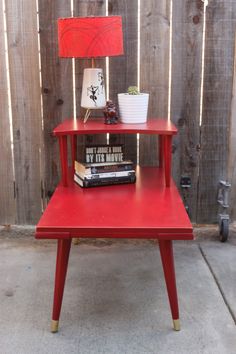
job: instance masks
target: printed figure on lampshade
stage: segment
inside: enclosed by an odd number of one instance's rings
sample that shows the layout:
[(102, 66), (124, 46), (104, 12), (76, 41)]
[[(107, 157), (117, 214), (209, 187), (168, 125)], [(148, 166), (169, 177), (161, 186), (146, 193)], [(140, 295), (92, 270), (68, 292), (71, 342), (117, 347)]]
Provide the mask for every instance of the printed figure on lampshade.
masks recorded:
[(58, 26), (59, 50), (59, 57), (88, 58), (92, 58), (92, 68), (88, 68), (84, 69), (82, 89), (81, 106), (88, 110), (105, 108), (106, 103), (104, 77), (103, 72), (101, 68), (96, 68), (94, 59), (100, 57), (123, 55), (123, 44), (122, 21), (121, 16), (102, 16), (100, 17), (83, 17), (58, 19)]
[(92, 109), (90, 108), (97, 109), (102, 108), (104, 107), (106, 102), (105, 98), (105, 94), (104, 81), (103, 76), (102, 69), (96, 68), (90, 68), (88, 69), (84, 69), (84, 73), (82, 89), (82, 94), (81, 105), (83, 108)]

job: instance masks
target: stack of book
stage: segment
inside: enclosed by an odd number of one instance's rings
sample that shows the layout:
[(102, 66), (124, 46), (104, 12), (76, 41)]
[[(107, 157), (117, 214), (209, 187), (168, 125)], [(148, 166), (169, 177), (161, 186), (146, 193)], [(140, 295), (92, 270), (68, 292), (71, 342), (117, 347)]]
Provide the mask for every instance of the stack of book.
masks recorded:
[(136, 181), (136, 177), (134, 167), (132, 161), (128, 160), (123, 160), (123, 146), (107, 146), (86, 147), (85, 162), (81, 162), (75, 161), (75, 166), (74, 181), (82, 187), (88, 187), (108, 185), (117, 184), (129, 183), (133, 183)]

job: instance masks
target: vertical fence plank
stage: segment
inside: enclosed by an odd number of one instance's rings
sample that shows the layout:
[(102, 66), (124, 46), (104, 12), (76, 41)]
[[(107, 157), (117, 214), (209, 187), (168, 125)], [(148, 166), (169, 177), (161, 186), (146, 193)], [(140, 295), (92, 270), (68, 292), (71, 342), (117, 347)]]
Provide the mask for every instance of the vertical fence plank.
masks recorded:
[(197, 203), (198, 174), (199, 162), (199, 156), (198, 148), (200, 136), (200, 129), (199, 125), (200, 111), (201, 75), (203, 28), (203, 2), (200, 0), (181, 0), (177, 2), (173, 1), (172, 59), (172, 84), (171, 107), (171, 120), (175, 123), (179, 130), (177, 137), (174, 138), (173, 151), (173, 175), (178, 186), (179, 186), (181, 175), (191, 177), (192, 187), (188, 189), (181, 190), (184, 201), (189, 208), (189, 213), (193, 221), (196, 221)]
[(236, 202), (236, 118), (235, 120), (236, 114), (236, 35), (235, 37), (234, 62), (234, 70), (233, 85), (233, 89), (231, 109), (230, 123), (229, 142), (229, 153), (228, 174), (228, 178), (232, 186), (232, 188), (230, 194), (229, 207), (230, 205), (230, 216), (232, 221), (236, 221), (236, 206), (235, 208)]
[[(110, 99), (118, 106), (117, 94), (120, 93), (127, 92), (127, 88), (130, 86), (137, 86), (137, 54), (138, 22), (138, 4), (137, 0), (122, 1), (116, 0), (109, 0), (109, 15), (118, 15), (122, 16), (122, 20), (124, 37), (124, 55), (117, 57), (111, 57), (109, 63), (109, 78), (110, 88), (109, 86)], [(136, 163), (137, 157), (137, 139), (136, 135), (111, 135), (110, 138), (111, 143), (119, 143), (124, 144), (125, 154), (126, 158), (131, 160)]]
[(229, 141), (230, 113), (231, 106), (234, 50), (234, 41), (236, 18), (236, 2), (224, 0), (210, 0), (207, 8), (206, 17), (206, 39), (205, 62), (204, 92), (202, 121), (201, 132), (201, 154), (199, 178), (198, 214), (197, 216), (198, 222), (206, 223), (216, 222), (218, 210), (217, 201), (217, 189), (219, 180), (227, 178), (227, 172)]
[(20, 0), (16, 2), (11, 0), (6, 2), (6, 13), (7, 19), (9, 62), (12, 108), (15, 171), (17, 212), (17, 222), (21, 224), (31, 224), (37, 221), (41, 213), (41, 185), (40, 158), (41, 136), (40, 95), (38, 54), (37, 35), (37, 31), (36, 2), (28, 0)]
[(10, 120), (8, 108), (8, 95), (7, 72), (5, 58), (4, 33), (3, 6), (3, 2), (4, 1), (0, 0), (0, 79), (0, 140), (1, 161), (0, 174), (0, 201), (1, 199), (0, 208), (0, 224), (11, 224), (15, 223), (16, 219), (15, 211), (14, 188), (14, 182), (13, 169), (11, 148), (10, 125)]
[[(74, 17), (95, 16), (106, 16), (106, 5), (105, 1), (98, 1), (92, 0), (82, 1), (74, 0)], [(83, 117), (85, 113), (85, 109), (81, 108), (81, 95), (82, 91), (83, 71), (85, 67), (91, 67), (91, 60), (85, 59), (76, 59), (75, 62), (76, 96), (76, 105), (77, 117)], [(85, 145), (106, 144), (106, 134), (100, 134), (98, 135), (89, 135), (77, 137), (77, 141), (79, 156), (80, 159), (83, 154)], [(96, 67), (102, 68), (105, 76), (106, 71), (105, 58), (100, 59), (96, 59), (95, 62)], [(102, 108), (101, 110), (94, 110), (90, 113), (92, 117), (103, 116)]]
[(43, 105), (44, 141), (44, 164), (45, 186), (45, 193), (47, 197), (50, 197), (59, 181), (60, 171), (59, 151), (57, 139), (51, 134), (54, 127), (66, 118), (71, 118), (73, 114), (72, 67), (72, 61), (69, 57), (64, 59), (58, 57), (57, 19), (61, 17), (71, 17), (71, 10), (70, 1), (64, 0), (46, 1), (48, 0), (39, 0), (39, 20), (40, 38), (41, 60), (42, 85)]
[[(169, 72), (169, 54), (170, 6), (170, 0), (161, 0), (157, 2), (154, 0), (149, 0), (145, 1), (141, 1), (141, 26), (140, 30), (141, 40), (140, 47), (141, 45), (140, 61), (141, 65), (140, 70), (140, 81), (141, 91), (150, 93), (149, 102), (149, 108), (148, 113), (149, 117), (158, 117), (167, 118), (168, 110), (168, 94)], [(157, 138), (154, 136), (150, 136), (140, 135), (140, 165), (156, 165), (158, 160), (157, 157)]]

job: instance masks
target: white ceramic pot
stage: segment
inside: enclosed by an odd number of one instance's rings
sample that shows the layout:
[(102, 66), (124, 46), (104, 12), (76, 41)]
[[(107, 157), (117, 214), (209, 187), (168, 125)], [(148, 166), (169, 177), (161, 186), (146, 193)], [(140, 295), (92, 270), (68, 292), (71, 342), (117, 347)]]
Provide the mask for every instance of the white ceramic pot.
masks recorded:
[(141, 93), (137, 95), (130, 95), (126, 93), (122, 93), (118, 94), (118, 101), (119, 107), (120, 119), (122, 123), (145, 123), (147, 120), (148, 103), (149, 99), (149, 94), (147, 93)]

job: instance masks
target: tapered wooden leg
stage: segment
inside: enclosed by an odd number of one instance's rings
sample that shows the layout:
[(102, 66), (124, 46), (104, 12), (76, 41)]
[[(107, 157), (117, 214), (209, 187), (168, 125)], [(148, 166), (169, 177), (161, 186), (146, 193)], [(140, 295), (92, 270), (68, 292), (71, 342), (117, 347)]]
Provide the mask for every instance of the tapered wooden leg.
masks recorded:
[(78, 245), (80, 243), (80, 239), (78, 238), (74, 238), (72, 239), (73, 245)]
[(71, 135), (71, 154), (72, 168), (73, 174), (75, 170), (74, 167), (74, 163), (76, 159), (77, 143), (77, 136), (75, 135)]
[(172, 242), (171, 240), (159, 240), (159, 246), (162, 262), (165, 279), (168, 294), (171, 311), (173, 320), (173, 325), (175, 330), (180, 330), (179, 314), (178, 303), (176, 283), (175, 274), (174, 262)]
[(71, 239), (67, 240), (60, 239), (58, 242), (57, 255), (56, 266), (55, 281), (54, 296), (53, 309), (51, 327), (51, 332), (55, 333), (56, 332), (58, 331), (58, 327), (61, 308), (64, 290), (65, 281), (66, 277), (68, 263), (70, 250), (71, 246)]
[(171, 168), (172, 150), (171, 152), (172, 146), (172, 136), (170, 135), (164, 135), (162, 139), (164, 143), (162, 146), (164, 147), (164, 163), (165, 173), (166, 187), (170, 187), (171, 173)]
[(65, 135), (63, 135), (59, 137), (60, 158), (61, 164), (62, 180), (63, 186), (67, 186), (68, 182), (68, 165), (67, 146), (67, 136)]
[(161, 135), (158, 136), (159, 142), (159, 167), (162, 168), (163, 166), (163, 155), (164, 151), (163, 142), (163, 136)]
[[(71, 154), (72, 168), (73, 174), (75, 171), (75, 161), (77, 157), (76, 155), (77, 151), (77, 136), (75, 135), (71, 135)], [(79, 243), (79, 238), (73, 238), (72, 241), (74, 245), (78, 245)]]

